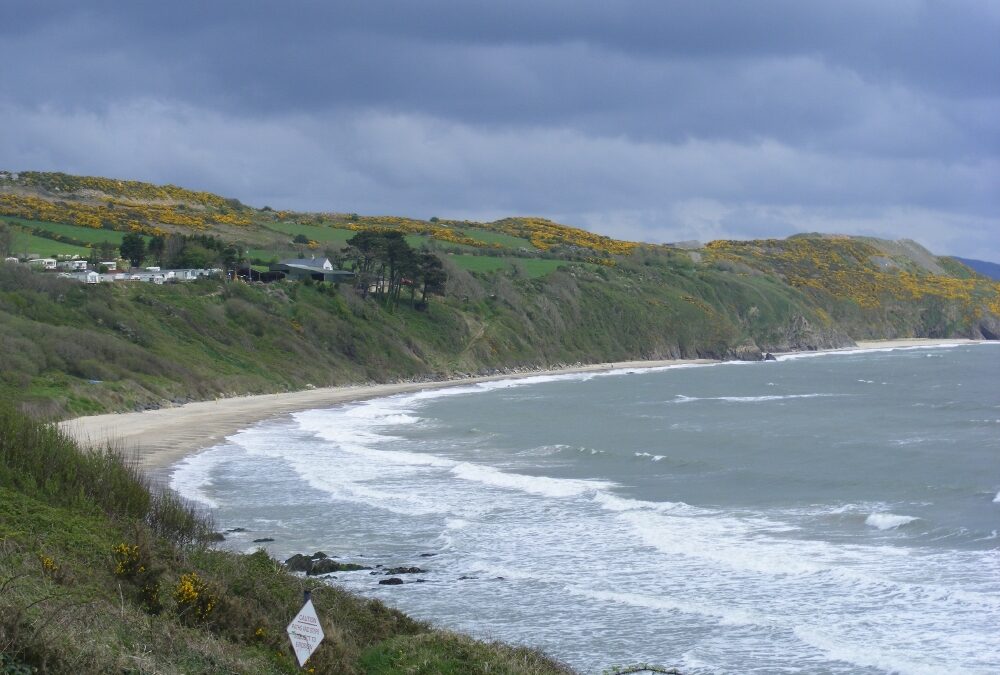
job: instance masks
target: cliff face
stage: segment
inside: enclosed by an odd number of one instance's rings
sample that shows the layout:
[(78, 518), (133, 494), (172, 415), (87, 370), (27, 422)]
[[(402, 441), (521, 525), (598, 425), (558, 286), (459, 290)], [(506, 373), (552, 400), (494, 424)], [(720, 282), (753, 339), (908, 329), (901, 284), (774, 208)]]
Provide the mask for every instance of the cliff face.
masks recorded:
[(982, 317), (977, 325), (976, 324), (968, 337), (975, 339), (996, 340), (1000, 339), (1000, 318), (996, 315), (990, 315)]
[(814, 325), (802, 315), (795, 315), (776, 339), (758, 344), (752, 341), (739, 346), (730, 351), (728, 357), (740, 360), (762, 360), (767, 352), (781, 352), (812, 351), (843, 348), (856, 346), (855, 341), (843, 331), (835, 327), (823, 327)]

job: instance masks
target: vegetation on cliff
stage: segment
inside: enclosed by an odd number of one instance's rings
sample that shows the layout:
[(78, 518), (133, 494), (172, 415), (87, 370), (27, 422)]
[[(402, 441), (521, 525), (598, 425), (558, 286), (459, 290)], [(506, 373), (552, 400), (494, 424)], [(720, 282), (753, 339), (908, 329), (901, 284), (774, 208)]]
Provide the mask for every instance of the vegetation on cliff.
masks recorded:
[[(618, 241), (537, 218), (512, 218), (486, 223), (257, 209), (207, 193), (136, 182), (31, 172), (18, 175), (0, 172), (0, 219), (13, 237), (15, 251), (68, 252), (88, 257), (129, 244), (129, 252), (152, 263), (258, 267), (282, 257), (320, 255), (357, 272), (356, 284), (296, 283), (250, 284), (212, 280), (176, 285), (123, 284), (87, 286), (13, 265), (0, 265), (0, 392), (45, 415), (63, 416), (148, 407), (198, 398), (400, 378), (434, 378), (507, 368), (665, 357), (759, 358), (761, 351), (839, 347), (861, 338), (1000, 336), (1000, 285), (952, 259), (936, 257), (914, 243), (816, 235), (746, 242), (718, 241), (693, 250)], [(406, 283), (417, 299), (424, 279), (443, 297), (429, 305), (398, 301)]]
[(309, 590), (327, 636), (308, 663), (310, 673), (567, 673), (565, 668), (532, 650), (485, 642), (432, 628), (376, 601), (361, 598), (315, 579), (292, 576), (262, 550), (248, 556), (213, 550), (205, 546), (211, 526), (168, 492), (152, 491), (144, 478), (115, 452), (82, 454), (57, 428), (30, 419), (0, 403), (0, 673), (132, 673), (299, 673), (284, 628), (297, 612), (305, 590)]

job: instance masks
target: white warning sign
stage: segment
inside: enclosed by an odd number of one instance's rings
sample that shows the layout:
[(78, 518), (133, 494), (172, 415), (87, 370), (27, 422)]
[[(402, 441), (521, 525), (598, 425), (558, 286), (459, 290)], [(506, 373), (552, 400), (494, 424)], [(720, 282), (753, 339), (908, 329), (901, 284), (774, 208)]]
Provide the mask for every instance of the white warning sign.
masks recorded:
[(307, 600), (299, 612), (287, 627), (287, 631), (300, 666), (303, 666), (324, 638), (324, 634), (311, 600)]

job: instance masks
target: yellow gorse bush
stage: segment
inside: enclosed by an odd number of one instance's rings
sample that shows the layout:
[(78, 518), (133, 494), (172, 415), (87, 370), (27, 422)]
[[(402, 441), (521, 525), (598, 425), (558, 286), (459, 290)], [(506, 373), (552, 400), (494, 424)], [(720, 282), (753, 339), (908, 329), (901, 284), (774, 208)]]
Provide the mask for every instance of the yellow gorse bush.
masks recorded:
[(251, 222), (247, 216), (235, 213), (209, 210), (180, 210), (175, 204), (140, 204), (110, 199), (98, 205), (80, 202), (50, 201), (36, 197), (2, 192), (0, 196), (0, 215), (12, 216), (26, 219), (74, 224), (98, 229), (107, 228), (122, 231), (133, 231), (153, 235), (161, 235), (165, 233), (161, 225), (171, 225), (201, 231), (207, 230), (214, 224), (245, 226)]
[(709, 260), (735, 262), (766, 270), (771, 266), (793, 286), (826, 292), (838, 298), (848, 299), (865, 308), (877, 308), (891, 300), (910, 301), (932, 296), (961, 304), (968, 315), (974, 315), (981, 303), (996, 314), (1000, 308), (1000, 284), (977, 278), (966, 278), (912, 271), (894, 262), (884, 268), (875, 261), (886, 258), (886, 254), (867, 242), (845, 237), (797, 237), (784, 240), (737, 241), (723, 240), (711, 242), (705, 246)]
[(490, 223), (488, 227), (509, 235), (527, 239), (538, 249), (546, 250), (558, 245), (572, 246), (615, 255), (627, 255), (637, 247), (639, 243), (617, 240), (581, 229), (563, 225), (541, 218), (510, 218)]
[(182, 575), (174, 590), (173, 597), (177, 605), (178, 613), (189, 617), (197, 621), (204, 621), (208, 619), (218, 602), (217, 597), (212, 593), (204, 580), (195, 571), (187, 574)]
[[(329, 220), (319, 215), (298, 217), (295, 221), (301, 224), (321, 225), (326, 224), (355, 231), (368, 230), (396, 230), (413, 235), (426, 235), (443, 242), (479, 248), (504, 249), (502, 244), (483, 241), (467, 234), (463, 228), (467, 227), (496, 232), (527, 240), (538, 250), (547, 250), (557, 246), (575, 247), (612, 255), (627, 255), (637, 247), (637, 243), (617, 240), (584, 230), (563, 225), (541, 218), (510, 218), (488, 223), (474, 223), (454, 221), (436, 222), (390, 216), (340, 217)], [(602, 258), (595, 258), (597, 264), (613, 266), (615, 264)], [(277, 212), (279, 217), (287, 216), (287, 212)]]
[(115, 575), (125, 577), (131, 577), (146, 571), (140, 560), (141, 558), (139, 546), (134, 544), (131, 545), (123, 542), (116, 545), (113, 549), (113, 553), (115, 561), (115, 567), (114, 571)]
[(199, 204), (208, 207), (223, 209), (232, 206), (231, 201), (213, 193), (190, 190), (172, 185), (156, 185), (146, 182), (98, 177), (78, 176), (54, 172), (29, 172), (20, 172), (18, 183), (22, 185), (40, 188), (57, 193), (79, 193), (87, 197), (104, 196), (114, 197), (127, 201), (138, 201), (183, 202)]
[(43, 571), (47, 575), (52, 576), (59, 572), (59, 567), (53, 558), (44, 554), (39, 554), (38, 558)]

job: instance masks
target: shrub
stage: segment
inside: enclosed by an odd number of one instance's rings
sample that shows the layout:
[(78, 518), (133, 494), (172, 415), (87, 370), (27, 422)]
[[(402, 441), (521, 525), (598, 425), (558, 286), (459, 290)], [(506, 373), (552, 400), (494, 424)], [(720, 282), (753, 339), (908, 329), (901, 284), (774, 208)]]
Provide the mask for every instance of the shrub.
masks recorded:
[(209, 620), (218, 602), (218, 597), (209, 586), (205, 580), (201, 578), (197, 572), (191, 572), (182, 575), (174, 590), (173, 597), (177, 607), (177, 613), (181, 618), (190, 622), (203, 623)]

